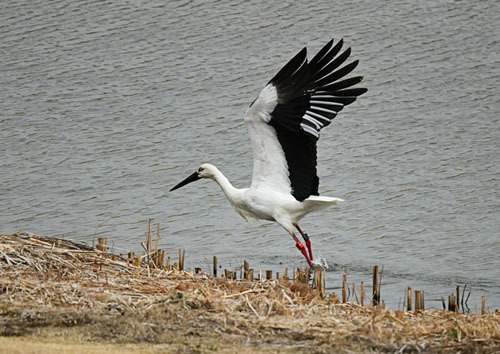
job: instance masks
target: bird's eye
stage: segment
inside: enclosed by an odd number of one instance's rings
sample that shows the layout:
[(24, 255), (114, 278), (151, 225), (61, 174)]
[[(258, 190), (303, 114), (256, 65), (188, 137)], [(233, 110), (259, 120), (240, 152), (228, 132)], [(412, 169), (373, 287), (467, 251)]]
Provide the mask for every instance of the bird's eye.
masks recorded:
[(204, 169), (204, 168), (200, 167), (198, 170), (199, 174), (200, 173), (205, 170)]

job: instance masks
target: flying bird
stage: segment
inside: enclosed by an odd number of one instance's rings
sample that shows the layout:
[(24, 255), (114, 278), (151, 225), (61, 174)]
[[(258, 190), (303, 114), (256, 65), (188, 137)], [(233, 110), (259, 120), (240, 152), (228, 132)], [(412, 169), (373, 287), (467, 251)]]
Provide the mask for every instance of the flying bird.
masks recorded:
[[(171, 191), (203, 178), (209, 178), (217, 182), (233, 207), (244, 219), (251, 218), (262, 219), (276, 222), (286, 229), (311, 267), (314, 261), (309, 236), (299, 227), (299, 221), (309, 213), (343, 201), (342, 199), (322, 196), (318, 193), (319, 181), (317, 174), (317, 143), (322, 129), (330, 124), (339, 111), (356, 100), (356, 98), (366, 92), (367, 88), (352, 88), (363, 80), (361, 76), (345, 78), (358, 65), (358, 60), (342, 66), (351, 54), (350, 47), (342, 51), (343, 40), (335, 42), (332, 38), (309, 62), (307, 58), (307, 48), (303, 49), (288, 62), (267, 84), (246, 111), (244, 118), (251, 139), (253, 151), (253, 175), (250, 187), (241, 189), (235, 188), (217, 167), (211, 164), (202, 164), (195, 172), (171, 189)], [(296, 228), (305, 242), (306, 248), (295, 233)]]

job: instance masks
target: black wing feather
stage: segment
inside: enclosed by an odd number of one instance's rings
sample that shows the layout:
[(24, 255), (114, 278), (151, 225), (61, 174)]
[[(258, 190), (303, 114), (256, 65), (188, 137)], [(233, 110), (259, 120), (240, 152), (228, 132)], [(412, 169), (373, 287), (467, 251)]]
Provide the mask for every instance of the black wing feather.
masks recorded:
[(352, 49), (348, 48), (333, 60), (327, 65), (320, 70), (315, 72), (313, 79), (316, 81), (330, 73), (344, 63), (350, 55), (351, 54), (351, 50)]
[(359, 62), (358, 60), (355, 61), (334, 72), (315, 82), (318, 87), (322, 86), (328, 83), (333, 82), (343, 77), (348, 74), (355, 69)]
[(312, 195), (318, 195), (319, 179), (316, 173), (316, 142), (301, 131), (289, 131), (285, 129), (276, 129), (278, 139), (285, 152), (289, 171), (289, 176), (291, 183), (293, 196), (298, 200), (301, 201)]
[[(331, 39), (310, 61), (309, 64), (310, 68), (315, 69), (318, 64), (323, 57), (329, 52), (333, 44), (334, 40), (335, 39)], [(328, 59), (329, 62), (332, 59)], [(341, 40), (339, 43), (343, 42)]]
[[(338, 53), (341, 49), (343, 45), (343, 39), (341, 39), (335, 46), (324, 55), (323, 54), (320, 58), (319, 55), (321, 53), (321, 49), (318, 53), (311, 61), (311, 69), (314, 73), (319, 71), (333, 59)], [(316, 64), (315, 60), (318, 56), (318, 60)], [(329, 46), (327, 44), (325, 47)]]
[(343, 107), (355, 101), (357, 97), (366, 92), (367, 88), (351, 88), (362, 80), (361, 76), (344, 79), (339, 81), (354, 70), (358, 64), (357, 60), (340, 68), (351, 54), (351, 48), (347, 49), (337, 56), (343, 45), (343, 40), (338, 41), (334, 47), (332, 38), (308, 63), (306, 57), (306, 48), (303, 49), (284, 66), (269, 82), (276, 88), (278, 96), (278, 103), (271, 114), (270, 125), (274, 127), (286, 157), (293, 196), (300, 202), (311, 195), (318, 195), (319, 180), (316, 169), (317, 161), (316, 143), (319, 138), (319, 131), (330, 123)]

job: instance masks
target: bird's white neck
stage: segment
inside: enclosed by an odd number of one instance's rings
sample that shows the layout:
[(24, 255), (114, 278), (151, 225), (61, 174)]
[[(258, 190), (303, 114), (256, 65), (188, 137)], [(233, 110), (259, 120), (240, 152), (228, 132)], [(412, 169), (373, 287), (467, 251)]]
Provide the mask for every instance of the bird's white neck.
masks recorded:
[(240, 194), (240, 190), (232, 186), (232, 185), (227, 178), (223, 175), (221, 171), (216, 168), (214, 168), (213, 175), (211, 178), (216, 182), (218, 183), (222, 190), (225, 194), (229, 201), (234, 202), (236, 201)]

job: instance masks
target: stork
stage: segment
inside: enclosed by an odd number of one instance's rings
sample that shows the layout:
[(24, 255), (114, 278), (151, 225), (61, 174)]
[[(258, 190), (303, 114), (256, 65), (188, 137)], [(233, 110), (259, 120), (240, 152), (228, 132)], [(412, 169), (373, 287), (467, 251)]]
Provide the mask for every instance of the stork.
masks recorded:
[[(250, 188), (236, 189), (217, 167), (211, 164), (204, 163), (192, 174), (169, 191), (173, 191), (199, 179), (208, 178), (217, 182), (233, 207), (245, 220), (249, 218), (262, 219), (276, 222), (288, 231), (311, 268), (314, 260), (309, 236), (300, 228), (299, 221), (308, 213), (342, 202), (340, 198), (320, 196), (318, 191), (319, 181), (317, 174), (317, 151), (316, 144), (320, 136), (321, 129), (329, 125), (339, 111), (366, 92), (366, 88), (351, 88), (362, 80), (361, 76), (345, 78), (358, 64), (358, 60), (341, 67), (351, 53), (350, 47), (340, 53), (343, 45), (342, 39), (335, 44), (333, 38), (308, 62), (307, 57), (307, 48), (303, 49), (288, 62), (267, 84), (245, 112), (244, 119), (251, 139), (253, 152), (253, 174)], [(295, 233), (296, 228), (306, 244), (307, 250)]]

